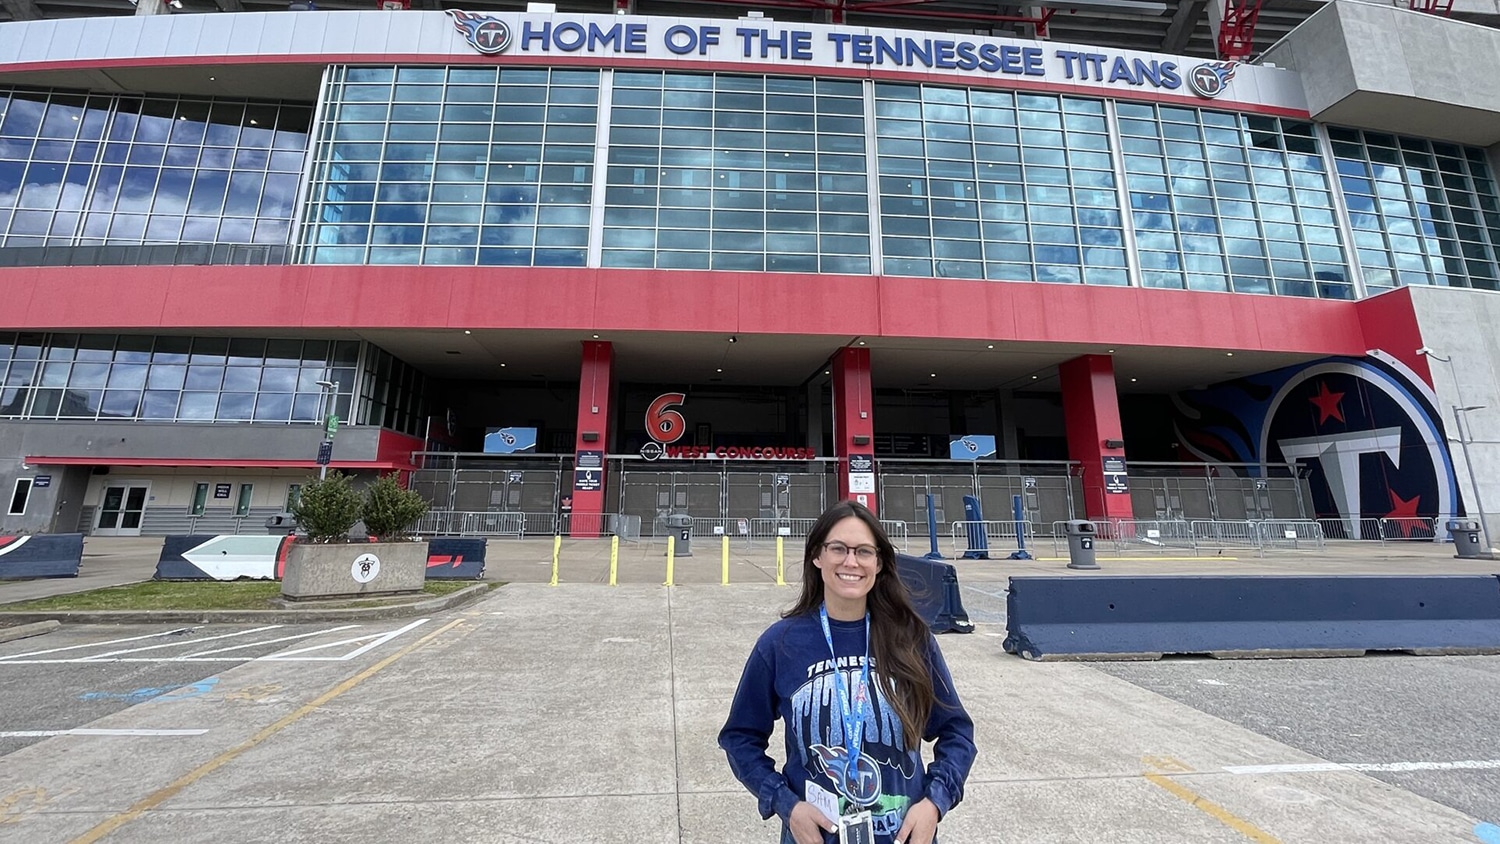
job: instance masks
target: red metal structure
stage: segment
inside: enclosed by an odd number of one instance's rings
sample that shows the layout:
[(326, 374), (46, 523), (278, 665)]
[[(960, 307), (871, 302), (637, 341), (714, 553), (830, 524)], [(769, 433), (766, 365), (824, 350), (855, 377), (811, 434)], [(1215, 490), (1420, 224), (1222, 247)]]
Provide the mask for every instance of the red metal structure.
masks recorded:
[(1263, 0), (1225, 0), (1224, 11), (1218, 35), (1217, 50), (1219, 57), (1224, 60), (1238, 61), (1248, 59), (1253, 51), (1253, 39), (1256, 24)]
[(1409, 0), (1409, 9), (1416, 11), (1444, 16), (1451, 16), (1452, 0)]

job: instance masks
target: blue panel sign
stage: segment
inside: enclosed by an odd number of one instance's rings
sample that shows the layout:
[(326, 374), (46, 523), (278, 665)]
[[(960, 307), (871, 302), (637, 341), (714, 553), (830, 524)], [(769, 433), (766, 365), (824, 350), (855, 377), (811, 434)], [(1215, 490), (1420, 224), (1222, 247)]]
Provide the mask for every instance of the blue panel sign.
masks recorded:
[(598, 469), (603, 467), (603, 451), (589, 450), (587, 451), (579, 451), (576, 455), (576, 468), (585, 469)]
[(950, 441), (950, 459), (971, 461), (995, 456), (997, 447), (995, 436), (971, 434), (953, 437)]
[(52, 476), (48, 475), (36, 475), (33, 480), (33, 489), (41, 489), (50, 487)]
[(849, 461), (849, 471), (855, 473), (864, 473), (873, 472), (873, 456), (868, 454), (851, 454), (848, 459)]
[(532, 427), (507, 427), (488, 430), (483, 440), (483, 452), (503, 454), (522, 453), (535, 453), (537, 442), (537, 429)]

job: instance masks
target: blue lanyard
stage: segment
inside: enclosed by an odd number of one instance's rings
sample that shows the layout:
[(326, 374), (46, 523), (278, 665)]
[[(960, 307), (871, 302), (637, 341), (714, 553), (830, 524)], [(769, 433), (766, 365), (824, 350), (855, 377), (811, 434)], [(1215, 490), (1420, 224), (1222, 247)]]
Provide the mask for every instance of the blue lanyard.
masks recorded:
[(848, 795), (850, 784), (854, 782), (862, 747), (865, 708), (868, 704), (870, 619), (867, 611), (865, 615), (865, 642), (866, 648), (857, 695), (851, 698), (842, 674), (837, 665), (837, 654), (834, 648), (826, 605), (820, 607), (820, 620), (833, 662), (833, 675), (836, 693), (836, 707), (844, 725), (845, 740), (849, 746), (841, 781)]

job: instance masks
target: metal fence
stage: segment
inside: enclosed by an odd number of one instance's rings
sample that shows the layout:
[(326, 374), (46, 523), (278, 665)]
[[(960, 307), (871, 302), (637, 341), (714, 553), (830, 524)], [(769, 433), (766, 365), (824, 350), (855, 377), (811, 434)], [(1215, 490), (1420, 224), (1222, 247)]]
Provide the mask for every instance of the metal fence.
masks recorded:
[[(1096, 549), (1109, 548), (1119, 554), (1168, 550), (1183, 551), (1196, 555), (1207, 551), (1251, 550), (1260, 555), (1267, 549), (1288, 550), (1317, 550), (1326, 547), (1322, 526), (1315, 520), (1274, 519), (1270, 520), (1115, 520), (1096, 523)], [(1066, 522), (1059, 521), (1052, 524), (1052, 548), (1055, 555), (1067, 553), (1067, 541), (1061, 530)]]

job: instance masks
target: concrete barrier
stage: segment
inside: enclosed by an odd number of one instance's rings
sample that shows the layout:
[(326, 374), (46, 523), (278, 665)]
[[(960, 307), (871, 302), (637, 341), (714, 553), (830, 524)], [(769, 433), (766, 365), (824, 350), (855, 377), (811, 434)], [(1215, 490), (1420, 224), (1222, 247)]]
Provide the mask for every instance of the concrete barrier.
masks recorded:
[(478, 579), (484, 574), (487, 543), (485, 538), (465, 538), (436, 536), (429, 539), (426, 579)]
[(1371, 651), (1395, 651), (1419, 654), (1500, 653), (1500, 577), (1489, 575), (1454, 576), (1292, 576), (1012, 577), (1010, 583), (1005, 651), (1033, 660), (1100, 659), (1157, 659), (1168, 654), (1204, 654), (1222, 658), (1361, 655)]
[(79, 573), (83, 549), (83, 534), (37, 534), (32, 535), (0, 537), (0, 580), (54, 577), (76, 577)]
[[(282, 578), (288, 551), (296, 538), (291, 536), (265, 535), (175, 535), (165, 537), (155, 573), (156, 580), (235, 580), (241, 578), (276, 580)], [(427, 579), (478, 579), (484, 572), (486, 539), (480, 538), (433, 537), (429, 541)]]
[(926, 620), (934, 633), (956, 632), (961, 633), (973, 633), (974, 627), (962, 605), (956, 569), (951, 564), (903, 554), (897, 554), (897, 569), (899, 577), (907, 587), (917, 612)]
[(155, 573), (156, 580), (234, 580), (242, 578), (275, 580), (281, 576), (287, 550), (295, 538), (289, 536), (269, 535), (173, 535), (165, 537)]

